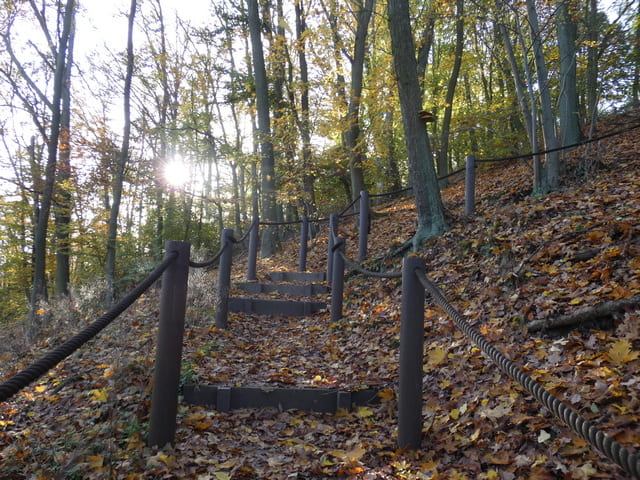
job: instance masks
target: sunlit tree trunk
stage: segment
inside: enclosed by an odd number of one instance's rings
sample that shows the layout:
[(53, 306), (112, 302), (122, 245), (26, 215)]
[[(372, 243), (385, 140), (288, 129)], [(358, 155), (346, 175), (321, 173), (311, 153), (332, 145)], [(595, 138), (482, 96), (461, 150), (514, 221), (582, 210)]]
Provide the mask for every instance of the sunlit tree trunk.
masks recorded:
[(302, 173), (303, 195), (302, 201), (306, 215), (313, 215), (316, 210), (316, 203), (314, 186), (315, 176), (313, 172), (311, 154), (311, 130), (309, 96), (309, 87), (308, 68), (306, 56), (306, 41), (305, 36), (307, 28), (303, 8), (303, 1), (295, 3), (296, 23), (296, 35), (298, 42), (298, 56), (300, 72), (301, 88), (301, 115), (300, 129), (302, 144)]
[(560, 59), (560, 85), (559, 102), (560, 138), (559, 143), (563, 145), (571, 145), (580, 142), (583, 137), (580, 125), (578, 110), (578, 102), (576, 70), (576, 45), (577, 27), (573, 18), (576, 13), (577, 6), (570, 0), (558, 0), (556, 12), (557, 37), (558, 48)]
[(72, 27), (75, 8), (74, 0), (68, 0), (65, 7), (63, 28), (55, 58), (54, 85), (54, 90), (51, 103), (51, 129), (48, 141), (48, 157), (45, 172), (45, 178), (34, 236), (34, 273), (31, 298), (31, 306), (29, 328), (30, 336), (34, 337), (40, 326), (40, 316), (38, 308), (39, 303), (47, 299), (46, 278), (47, 234), (56, 174), (58, 147), (60, 128), (61, 101), (66, 68), (67, 48)]
[(360, 122), (360, 108), (363, 84), (365, 56), (368, 30), (374, 4), (374, 0), (364, 0), (364, 5), (361, 0), (356, 0), (356, 4), (358, 8), (355, 14), (357, 19), (356, 33), (355, 37), (353, 57), (351, 64), (351, 82), (346, 120), (347, 129), (345, 135), (346, 144), (349, 155), (349, 164), (351, 180), (351, 189), (353, 198), (356, 198), (365, 187), (363, 165), (365, 157), (361, 143)]
[[(453, 101), (456, 87), (461, 66), (464, 41), (464, 0), (456, 0), (456, 38), (454, 59), (454, 63), (448, 83), (445, 98), (445, 107), (440, 140), (440, 147), (437, 162), (439, 176), (445, 176), (448, 172), (448, 159), (449, 139), (451, 119), (453, 108)], [(443, 180), (441, 185), (446, 185), (447, 181)]]
[(527, 131), (530, 145), (533, 147), (533, 132), (534, 124), (532, 121), (531, 112), (524, 89), (525, 82), (522, 78), (516, 57), (514, 51), (512, 41), (505, 24), (503, 8), (503, 4), (501, 0), (496, 0), (496, 6), (498, 27), (503, 40), (512, 74), (517, 98)]
[[(593, 125), (597, 117), (598, 91), (598, 37), (599, 39), (597, 0), (588, 0), (586, 7), (587, 13), (587, 37), (588, 41), (587, 52), (587, 69), (586, 94), (588, 115)], [(638, 62), (635, 62), (634, 83), (634, 94), (631, 96), (637, 100), (638, 94)], [(640, 36), (637, 36), (634, 46), (634, 52), (638, 52)], [(637, 27), (640, 32), (640, 22)]]
[[(552, 150), (558, 147), (555, 124), (555, 117), (553, 112), (548, 79), (547, 69), (542, 46), (541, 35), (536, 8), (534, 0), (527, 0), (527, 9), (533, 45), (533, 52), (536, 69), (541, 102), (542, 128), (546, 150)], [(544, 175), (542, 183), (542, 191), (548, 191), (553, 190), (558, 188), (560, 181), (560, 159), (558, 151), (546, 154), (546, 162), (544, 168)]]
[(408, 0), (388, 0), (388, 20), (391, 37), (391, 44), (394, 63), (409, 162), (410, 177), (414, 192), (418, 219), (418, 228), (413, 240), (414, 249), (422, 248), (425, 239), (430, 236), (442, 234), (446, 228), (438, 183), (426, 128), (418, 115), (421, 108), (421, 91), (419, 83), (412, 32), (410, 24)]
[(59, 144), (59, 160), (56, 199), (54, 208), (56, 237), (56, 279), (55, 290), (57, 296), (67, 295), (69, 291), (70, 271), (70, 241), (72, 198), (71, 190), (72, 182), (70, 158), (70, 130), (71, 108), (71, 71), (73, 64), (73, 51), (75, 31), (75, 22), (73, 22), (69, 38), (69, 44), (65, 69), (65, 78), (63, 84), (60, 137)]
[(384, 123), (385, 127), (384, 134), (385, 142), (386, 146), (385, 151), (387, 159), (386, 165), (387, 167), (387, 179), (391, 191), (396, 191), (401, 189), (401, 181), (396, 154), (394, 124), (394, 117), (393, 108), (389, 108), (384, 114)]
[[(247, 0), (248, 12), (248, 21), (251, 40), (254, 76), (255, 82), (259, 137), (261, 153), (261, 172), (262, 220), (273, 222), (277, 220), (276, 203), (275, 176), (275, 159), (270, 127), (268, 88), (262, 43), (260, 21), (257, 0)], [(276, 227), (269, 226), (263, 230), (261, 241), (261, 257), (267, 257), (275, 253), (276, 243)]]
[(134, 19), (136, 11), (136, 0), (131, 0), (128, 21), (127, 48), (127, 59), (123, 95), (124, 123), (122, 145), (117, 162), (115, 166), (112, 199), (108, 226), (106, 260), (107, 306), (113, 302), (116, 261), (118, 222), (119, 211), (121, 202), (125, 170), (129, 157), (129, 147), (131, 127), (130, 108), (131, 85), (133, 76), (134, 61), (133, 40)]

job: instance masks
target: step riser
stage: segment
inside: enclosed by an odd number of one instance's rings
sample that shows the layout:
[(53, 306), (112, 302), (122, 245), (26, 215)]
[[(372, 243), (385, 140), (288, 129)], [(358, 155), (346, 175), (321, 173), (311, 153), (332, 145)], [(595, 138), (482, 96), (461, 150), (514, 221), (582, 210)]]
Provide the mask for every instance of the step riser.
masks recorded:
[(306, 316), (317, 312), (326, 309), (327, 305), (321, 302), (303, 302), (280, 300), (247, 299), (243, 298), (229, 298), (228, 307), (230, 312), (267, 315), (284, 316)]
[(328, 293), (328, 287), (325, 285), (312, 284), (308, 285), (282, 284), (267, 284), (246, 282), (248, 283), (238, 283), (237, 287), (248, 292), (253, 294), (268, 293), (277, 293), (289, 295), (311, 296)]
[(309, 283), (314, 282), (322, 282), (326, 280), (326, 274), (323, 272), (286, 272), (273, 272), (268, 275), (268, 277), (271, 281), (282, 282), (305, 282)]
[(341, 408), (349, 410), (354, 406), (374, 405), (379, 403), (378, 391), (371, 389), (365, 389), (351, 392), (327, 389), (283, 388), (227, 387), (185, 385), (183, 389), (184, 402), (193, 405), (204, 405), (222, 412), (243, 408), (277, 408), (281, 410), (295, 409), (325, 413), (334, 413)]

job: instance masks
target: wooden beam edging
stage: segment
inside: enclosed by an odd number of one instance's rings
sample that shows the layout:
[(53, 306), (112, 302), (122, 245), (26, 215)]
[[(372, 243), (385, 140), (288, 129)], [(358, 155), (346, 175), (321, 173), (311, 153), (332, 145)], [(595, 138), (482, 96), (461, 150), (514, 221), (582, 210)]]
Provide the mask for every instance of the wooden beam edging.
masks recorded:
[(202, 405), (214, 408), (221, 412), (245, 408), (277, 408), (281, 410), (295, 409), (323, 413), (335, 413), (340, 409), (350, 410), (354, 407), (380, 404), (379, 390), (374, 388), (346, 391), (334, 389), (312, 388), (300, 388), (240, 387), (185, 385), (183, 389), (184, 404)]

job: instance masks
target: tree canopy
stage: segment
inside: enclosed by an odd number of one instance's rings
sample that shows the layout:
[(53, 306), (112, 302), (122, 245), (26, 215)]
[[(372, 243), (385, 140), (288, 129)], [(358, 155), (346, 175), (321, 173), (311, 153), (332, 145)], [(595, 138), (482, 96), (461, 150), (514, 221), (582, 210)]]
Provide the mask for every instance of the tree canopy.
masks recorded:
[[(441, 177), (463, 166), (467, 154), (488, 158), (540, 151), (590, 136), (589, 127), (602, 112), (639, 104), (638, 6), (629, 0), (610, 3), (572, 0), (512, 2), (416, 1), (396, 2), (407, 5), (413, 51), (394, 51), (386, 1), (334, 0), (194, 2), (197, 12), (165, 0), (142, 1), (134, 15), (124, 3), (115, 5), (108, 39), (94, 36), (105, 14), (87, 1), (6, 1), (0, 15), (0, 175), (1, 179), (0, 268), (4, 318), (21, 318), (55, 291), (61, 294), (86, 283), (106, 282), (105, 268), (112, 263), (109, 279), (116, 292), (137, 278), (149, 263), (160, 258), (165, 240), (189, 240), (202, 255), (217, 249), (222, 227), (244, 233), (253, 214), (274, 222), (341, 210), (363, 188), (375, 194), (407, 187), (417, 166), (411, 156), (395, 72), (400, 52), (411, 57), (418, 81), (419, 115), (432, 121), (417, 124), (427, 136), (422, 162), (432, 163)], [(530, 185), (539, 194), (557, 189), (562, 182), (563, 152), (555, 156), (535, 156)], [(415, 202), (431, 213), (439, 200), (437, 188)], [(130, 105), (130, 126), (125, 130), (122, 105), (126, 96)], [(133, 19), (131, 51), (127, 49), (127, 23)], [(279, 232), (275, 232), (265, 251), (275, 248)], [(263, 68), (259, 64), (256, 48), (262, 50)], [(431, 233), (444, 230), (443, 220)], [(113, 243), (116, 219), (118, 242)]]

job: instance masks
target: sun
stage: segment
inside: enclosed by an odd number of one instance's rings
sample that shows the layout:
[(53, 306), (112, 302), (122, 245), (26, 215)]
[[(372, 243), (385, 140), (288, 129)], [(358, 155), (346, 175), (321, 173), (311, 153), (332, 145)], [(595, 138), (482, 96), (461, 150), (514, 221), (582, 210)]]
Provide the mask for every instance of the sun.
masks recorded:
[(163, 170), (164, 177), (168, 185), (175, 187), (183, 187), (190, 181), (190, 169), (188, 163), (180, 157), (175, 157), (166, 163)]

